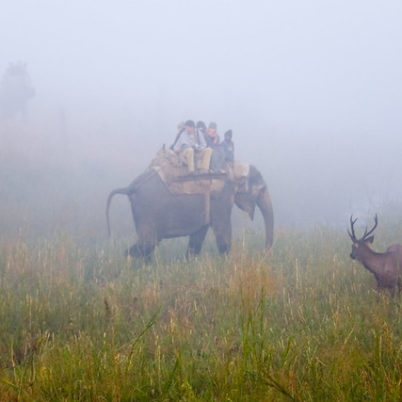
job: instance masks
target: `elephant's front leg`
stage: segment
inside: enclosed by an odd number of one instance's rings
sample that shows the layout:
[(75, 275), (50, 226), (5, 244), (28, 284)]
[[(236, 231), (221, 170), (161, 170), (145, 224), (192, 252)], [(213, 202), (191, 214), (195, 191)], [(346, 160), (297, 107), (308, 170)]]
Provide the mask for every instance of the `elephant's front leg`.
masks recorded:
[(231, 243), (232, 231), (230, 218), (223, 221), (216, 222), (212, 227), (214, 232), (217, 244), (218, 249), (221, 254), (230, 252)]
[(197, 255), (200, 253), (206, 234), (208, 230), (208, 226), (204, 226), (198, 231), (190, 236), (189, 241), (188, 248), (186, 253), (186, 257), (188, 258), (192, 256)]

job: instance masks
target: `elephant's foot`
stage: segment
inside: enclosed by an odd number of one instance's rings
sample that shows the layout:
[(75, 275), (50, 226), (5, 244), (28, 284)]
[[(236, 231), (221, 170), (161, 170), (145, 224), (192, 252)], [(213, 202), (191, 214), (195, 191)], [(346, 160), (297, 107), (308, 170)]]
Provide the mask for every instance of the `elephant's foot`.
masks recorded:
[(143, 245), (135, 244), (129, 248), (125, 253), (126, 257), (130, 256), (134, 258), (140, 258), (144, 259), (145, 262), (149, 262), (151, 259), (152, 252), (154, 251), (155, 246), (150, 244), (146, 245)]
[(217, 229), (219, 228), (214, 227), (214, 232), (216, 240), (218, 250), (220, 254), (225, 254), (229, 253), (231, 246), (231, 227), (230, 220), (225, 227)]
[(186, 258), (188, 259), (195, 256), (199, 255), (201, 251), (203, 242), (205, 238), (206, 234), (208, 230), (208, 226), (205, 226), (202, 228), (197, 232), (191, 235), (190, 235), (188, 247), (186, 254)]
[(202, 245), (203, 244), (198, 244), (195, 246), (191, 246), (189, 245), (186, 252), (186, 258), (189, 259), (193, 257), (195, 257), (199, 255), (201, 251)]
[(220, 254), (228, 254), (230, 250), (230, 244), (223, 243), (217, 242), (218, 250)]
[(200, 247), (196, 249), (190, 248), (188, 248), (186, 252), (186, 259), (188, 260), (192, 258), (196, 257), (200, 254), (201, 248), (202, 247)]

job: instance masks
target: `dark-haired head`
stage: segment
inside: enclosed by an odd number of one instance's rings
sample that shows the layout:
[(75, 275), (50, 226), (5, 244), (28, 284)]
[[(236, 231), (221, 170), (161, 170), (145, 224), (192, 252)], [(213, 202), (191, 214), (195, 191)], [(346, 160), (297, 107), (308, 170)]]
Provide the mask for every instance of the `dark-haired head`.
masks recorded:
[(195, 124), (193, 120), (187, 120), (184, 124), (184, 126), (195, 128)]

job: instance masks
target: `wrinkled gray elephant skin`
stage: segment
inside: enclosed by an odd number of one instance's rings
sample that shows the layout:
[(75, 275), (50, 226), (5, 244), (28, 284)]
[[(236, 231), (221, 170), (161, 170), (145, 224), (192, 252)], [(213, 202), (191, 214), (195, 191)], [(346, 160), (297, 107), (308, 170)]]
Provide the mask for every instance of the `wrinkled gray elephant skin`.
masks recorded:
[(127, 251), (131, 256), (136, 257), (149, 258), (157, 244), (163, 239), (185, 236), (189, 236), (187, 256), (196, 255), (200, 253), (208, 228), (212, 227), (220, 253), (227, 253), (230, 249), (232, 232), (231, 221), (232, 208), (234, 203), (241, 209), (247, 212), (252, 220), (254, 215), (255, 205), (260, 209), (265, 223), (266, 247), (271, 248), (273, 241), (273, 210), (267, 187), (259, 171), (254, 167), (250, 165), (246, 189), (238, 190), (235, 182), (227, 178), (221, 192), (211, 194), (209, 216), (206, 216), (205, 197), (201, 194), (172, 194), (156, 172), (150, 169), (135, 179), (128, 187), (117, 189), (111, 192), (108, 198), (106, 211), (108, 230), (110, 235), (109, 211), (112, 198), (117, 194), (128, 195), (130, 202), (135, 225), (139, 240)]

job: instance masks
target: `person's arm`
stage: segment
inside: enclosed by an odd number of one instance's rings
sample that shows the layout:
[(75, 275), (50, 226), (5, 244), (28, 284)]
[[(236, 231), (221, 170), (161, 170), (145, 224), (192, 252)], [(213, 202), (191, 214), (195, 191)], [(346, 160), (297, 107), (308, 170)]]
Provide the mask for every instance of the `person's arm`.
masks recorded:
[(229, 146), (228, 151), (228, 161), (233, 162), (234, 162), (234, 145), (232, 142)]
[(187, 134), (187, 132), (184, 132), (181, 136), (177, 146), (176, 147), (176, 152), (181, 152), (184, 148), (191, 147), (192, 147), (192, 144)]
[(177, 134), (175, 139), (173, 143), (170, 147), (171, 150), (174, 150), (176, 146), (176, 145), (179, 141), (182, 136), (182, 134), (184, 131), (184, 127), (182, 127), (179, 125), (180, 130), (179, 131)]

